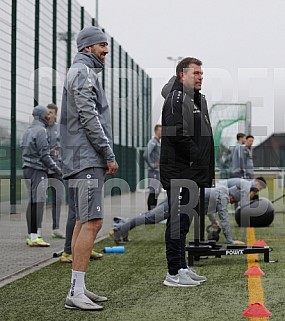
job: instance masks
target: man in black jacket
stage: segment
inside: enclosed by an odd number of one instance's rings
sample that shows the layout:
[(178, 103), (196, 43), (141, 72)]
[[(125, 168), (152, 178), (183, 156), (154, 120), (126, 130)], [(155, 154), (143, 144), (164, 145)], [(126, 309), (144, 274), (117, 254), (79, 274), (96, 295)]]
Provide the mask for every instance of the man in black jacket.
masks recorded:
[(186, 238), (193, 216), (197, 210), (199, 187), (211, 187), (214, 176), (214, 147), (212, 131), (208, 113), (207, 105), (204, 95), (200, 94), (203, 79), (202, 62), (195, 58), (188, 57), (179, 62), (176, 68), (176, 77), (171, 79), (167, 85), (163, 88), (162, 93), (165, 97), (165, 101), (162, 112), (162, 131), (160, 164), (161, 182), (167, 192), (170, 214), (168, 219), (165, 237), (166, 243), (166, 252), (168, 272), (163, 284), (169, 286), (196, 286), (207, 279), (195, 273), (187, 266), (185, 256), (185, 248)]

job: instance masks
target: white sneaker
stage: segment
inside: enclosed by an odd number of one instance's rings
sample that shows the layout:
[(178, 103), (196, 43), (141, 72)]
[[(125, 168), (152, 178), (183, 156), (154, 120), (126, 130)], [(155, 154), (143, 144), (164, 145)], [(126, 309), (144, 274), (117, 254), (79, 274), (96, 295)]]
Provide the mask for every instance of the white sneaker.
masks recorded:
[(84, 295), (90, 299), (91, 301), (96, 302), (104, 302), (108, 300), (107, 298), (108, 297), (100, 296), (86, 289), (84, 289)]
[(187, 287), (191, 287), (200, 285), (200, 282), (191, 279), (186, 271), (186, 269), (180, 269), (176, 275), (170, 275), (168, 272), (163, 283), (163, 284), (167, 286), (174, 286)]
[[(40, 228), (38, 228), (37, 231), (38, 238), (39, 236), (41, 238), (42, 237), (41, 232), (42, 234), (42, 229)], [(27, 237), (30, 238), (31, 238), (31, 234), (28, 234)]]
[(56, 238), (65, 239), (65, 234), (59, 229), (53, 229), (52, 235), (51, 233), (52, 238)]
[(205, 276), (201, 276), (195, 273), (195, 271), (189, 267), (186, 268), (188, 269), (184, 269), (189, 277), (193, 280), (200, 282), (204, 282), (208, 280), (207, 279)]
[(67, 295), (65, 304), (65, 308), (70, 309), (89, 310), (102, 310), (103, 308), (103, 307), (93, 302), (87, 297), (85, 295), (76, 297), (74, 297)]

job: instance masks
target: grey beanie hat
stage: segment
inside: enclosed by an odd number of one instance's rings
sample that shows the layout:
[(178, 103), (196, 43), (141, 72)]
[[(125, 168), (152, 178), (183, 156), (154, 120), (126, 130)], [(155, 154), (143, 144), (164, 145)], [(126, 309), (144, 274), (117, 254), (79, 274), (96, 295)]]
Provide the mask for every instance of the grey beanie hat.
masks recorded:
[(37, 118), (43, 120), (44, 120), (46, 115), (48, 115), (48, 108), (44, 106), (40, 105), (38, 105), (34, 107), (32, 114), (35, 117), (33, 118)]
[(235, 202), (239, 202), (241, 197), (241, 190), (239, 189), (235, 186), (232, 186), (234, 187), (229, 188), (229, 194), (233, 196), (235, 200)]
[(78, 34), (77, 39), (77, 47), (79, 52), (83, 49), (89, 46), (94, 45), (100, 43), (107, 43), (107, 38), (105, 34), (102, 30), (98, 28), (93, 26), (83, 28)]

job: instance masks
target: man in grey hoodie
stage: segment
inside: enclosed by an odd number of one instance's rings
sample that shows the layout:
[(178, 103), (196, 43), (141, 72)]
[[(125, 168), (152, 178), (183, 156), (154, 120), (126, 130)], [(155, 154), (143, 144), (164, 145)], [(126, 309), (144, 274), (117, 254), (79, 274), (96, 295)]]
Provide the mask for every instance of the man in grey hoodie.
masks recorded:
[[(53, 171), (49, 169), (48, 174), (49, 184), (51, 196), (52, 208), (52, 232), (51, 236), (54, 238), (65, 238), (64, 234), (59, 228), (61, 209), (62, 201), (64, 197), (64, 183), (61, 175), (59, 175)], [(61, 168), (61, 164), (60, 145), (59, 141), (60, 137), (59, 125), (56, 121), (58, 108), (55, 104), (51, 103), (47, 105), (49, 113), (49, 126), (47, 127), (47, 131), (52, 160), (53, 159), (60, 169)]]
[(232, 153), (231, 162), (231, 177), (234, 178), (246, 178), (244, 165), (242, 147), (243, 149), (246, 139), (246, 135), (243, 133), (238, 133), (236, 137), (237, 137), (237, 143)]
[(29, 196), (29, 201), (26, 213), (26, 216), (29, 236), (26, 241), (28, 246), (36, 246), (45, 247), (51, 245), (45, 241), (38, 234), (38, 223), (42, 221), (43, 212), (45, 199), (46, 199), (47, 177), (48, 168), (59, 175), (61, 174), (61, 170), (52, 159), (50, 155), (50, 150), (47, 135), (46, 128), (48, 125), (49, 119), (47, 107), (38, 105), (33, 110), (32, 114), (34, 118), (32, 123), (25, 132), (23, 136), (21, 145), (22, 151), (23, 167), (23, 173)]
[(64, 178), (68, 180), (69, 188), (73, 189), (76, 212), (76, 224), (73, 232), (72, 243), (72, 270), (71, 287), (66, 299), (65, 307), (70, 309), (93, 310), (101, 310), (104, 308), (96, 303), (108, 300), (107, 298), (88, 291), (85, 286), (85, 274), (95, 239), (103, 223), (103, 186), (105, 174), (115, 174), (118, 168), (112, 146), (112, 136), (110, 112), (104, 91), (97, 75), (103, 69), (105, 57), (108, 53), (107, 36), (98, 28), (91, 26), (81, 30), (77, 37), (77, 44), (78, 52), (67, 74), (63, 90), (60, 125), (62, 156), (62, 165)]
[(160, 144), (161, 132), (162, 126), (158, 123), (154, 128), (155, 135), (149, 141), (146, 149), (144, 155), (144, 159), (148, 166), (149, 190), (149, 194), (147, 202), (148, 206), (148, 210), (153, 209), (157, 204), (157, 200), (161, 190), (160, 175), (159, 169), (160, 153)]

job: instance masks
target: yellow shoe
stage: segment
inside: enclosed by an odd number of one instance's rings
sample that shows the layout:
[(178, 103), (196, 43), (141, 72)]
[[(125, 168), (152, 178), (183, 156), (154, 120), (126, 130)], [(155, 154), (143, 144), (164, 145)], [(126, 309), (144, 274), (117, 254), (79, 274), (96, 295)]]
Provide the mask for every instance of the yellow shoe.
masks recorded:
[(26, 240), (26, 244), (31, 247), (49, 247), (50, 245), (50, 243), (45, 242), (43, 238), (39, 237), (33, 240), (31, 238), (27, 238)]
[(72, 254), (69, 254), (65, 252), (63, 252), (60, 258), (60, 262), (63, 263), (72, 263)]
[(115, 228), (113, 228), (109, 230), (109, 237), (114, 241), (116, 245), (120, 245), (120, 237), (118, 232), (113, 229)]
[(90, 257), (90, 259), (95, 259), (93, 260), (100, 259), (103, 257), (103, 254), (97, 252), (93, 250), (92, 251)]

